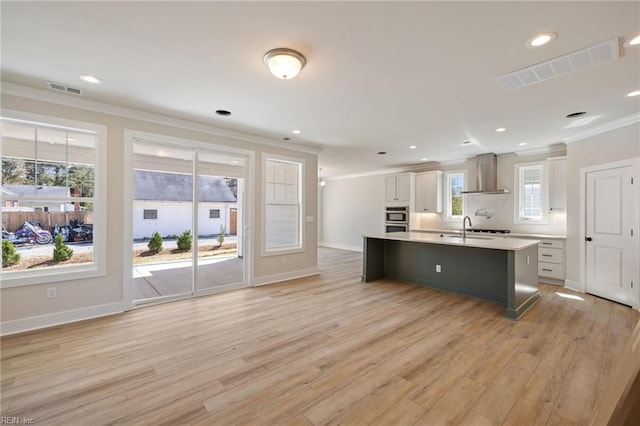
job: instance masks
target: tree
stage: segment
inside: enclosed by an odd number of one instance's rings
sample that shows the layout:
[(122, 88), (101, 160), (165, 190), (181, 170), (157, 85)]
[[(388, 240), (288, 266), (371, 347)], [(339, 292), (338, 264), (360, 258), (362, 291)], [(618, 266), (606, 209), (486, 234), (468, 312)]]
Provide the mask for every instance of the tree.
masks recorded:
[(225, 225), (221, 225), (220, 228), (220, 232), (217, 237), (217, 240), (219, 244), (219, 248), (220, 247), (223, 245), (225, 238), (226, 229)]
[(237, 201), (237, 179), (233, 178), (224, 178), (225, 181), (227, 185), (231, 191), (234, 197)]
[(151, 253), (156, 254), (162, 251), (163, 247), (163, 240), (160, 234), (156, 231), (152, 234), (152, 235), (150, 240), (148, 244), (148, 248)]
[(94, 194), (94, 189), (95, 175), (94, 168), (90, 166), (86, 166), (74, 165), (69, 168), (69, 186), (76, 189), (80, 197), (92, 197)]
[(2, 243), (2, 267), (8, 267), (17, 264), (20, 260), (20, 254), (16, 252), (14, 245), (9, 241), (3, 238)]
[(73, 254), (73, 250), (66, 245), (63, 241), (62, 235), (61, 233), (56, 235), (55, 240), (55, 246), (53, 252), (53, 260), (58, 262), (65, 261), (71, 258)]
[(179, 250), (186, 251), (190, 250), (192, 246), (192, 237), (190, 231), (191, 230), (186, 230), (178, 237), (177, 242), (177, 246)]

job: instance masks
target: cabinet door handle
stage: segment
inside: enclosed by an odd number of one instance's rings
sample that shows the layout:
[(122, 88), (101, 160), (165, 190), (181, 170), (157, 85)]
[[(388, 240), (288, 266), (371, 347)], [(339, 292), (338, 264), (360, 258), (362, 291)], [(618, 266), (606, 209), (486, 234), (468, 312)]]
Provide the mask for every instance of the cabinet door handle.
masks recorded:
[(585, 241), (590, 242), (592, 241), (592, 237), (585, 237)]
[(542, 270), (548, 272), (552, 272), (552, 270), (550, 269), (542, 268)]
[(430, 210), (426, 208), (422, 210), (427, 211)]
[(552, 257), (552, 255), (548, 254), (542, 254), (543, 257)]
[(548, 242), (542, 242), (543, 245), (552, 245), (552, 243)]

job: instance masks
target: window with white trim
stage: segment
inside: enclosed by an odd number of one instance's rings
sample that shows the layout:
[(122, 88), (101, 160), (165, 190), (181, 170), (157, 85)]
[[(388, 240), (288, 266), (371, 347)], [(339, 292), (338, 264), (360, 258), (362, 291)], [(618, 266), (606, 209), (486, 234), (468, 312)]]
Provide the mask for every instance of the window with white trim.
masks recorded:
[(463, 195), (465, 175), (464, 171), (453, 171), (451, 172), (445, 172), (445, 201), (444, 205), (445, 211), (445, 220), (450, 221), (461, 221), (464, 216), (464, 195)]
[(211, 219), (215, 219), (220, 218), (220, 209), (209, 209), (209, 218)]
[(298, 251), (303, 247), (302, 220), (302, 191), (303, 161), (276, 157), (265, 157), (263, 162), (264, 174), (264, 253), (279, 253), (291, 251)]
[(517, 194), (515, 198), (517, 202), (516, 206), (514, 219), (516, 223), (537, 223), (542, 224), (547, 223), (548, 185), (546, 163), (542, 162), (517, 164), (515, 174), (516, 180), (515, 185)]
[[(0, 203), (2, 207), (3, 223), (16, 254), (8, 263), (4, 261), (0, 273), (3, 287), (13, 287), (105, 275), (104, 201), (105, 197), (104, 177), (106, 156), (100, 141), (106, 140), (106, 129), (102, 126), (18, 112), (10, 112), (2, 118), (2, 190)], [(58, 233), (73, 251), (72, 260), (54, 262), (53, 257), (53, 240)], [(29, 251), (28, 247), (39, 247)]]

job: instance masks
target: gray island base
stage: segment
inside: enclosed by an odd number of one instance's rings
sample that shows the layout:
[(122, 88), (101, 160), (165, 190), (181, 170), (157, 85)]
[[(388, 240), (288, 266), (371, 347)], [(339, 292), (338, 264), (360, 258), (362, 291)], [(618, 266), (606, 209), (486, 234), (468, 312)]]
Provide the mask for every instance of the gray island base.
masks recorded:
[(369, 282), (383, 278), (407, 282), (480, 298), (506, 305), (506, 316), (513, 319), (519, 319), (540, 297), (538, 286), (538, 241), (504, 238), (454, 237), (409, 232), (411, 233), (393, 233), (364, 236), (364, 259), (362, 281)]

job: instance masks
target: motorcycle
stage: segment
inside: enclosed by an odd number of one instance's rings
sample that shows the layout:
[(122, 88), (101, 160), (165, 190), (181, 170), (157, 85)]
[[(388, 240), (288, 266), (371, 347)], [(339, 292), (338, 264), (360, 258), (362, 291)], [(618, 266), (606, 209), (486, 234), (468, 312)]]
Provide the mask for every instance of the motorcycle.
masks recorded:
[(36, 243), (42, 245), (50, 244), (54, 239), (49, 231), (43, 230), (38, 222), (25, 221), (22, 227), (14, 233), (9, 232), (3, 227), (2, 238), (6, 239), (14, 244), (19, 244)]
[(61, 233), (64, 242), (72, 242), (93, 241), (93, 225), (89, 224), (83, 224), (74, 219), (69, 221), (69, 225), (56, 225), (53, 227), (51, 232), (54, 237)]

